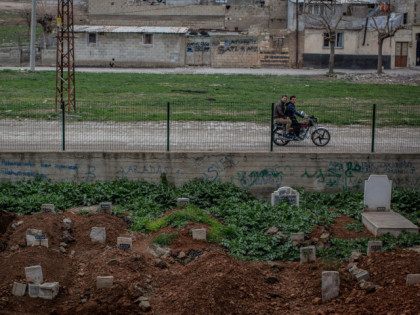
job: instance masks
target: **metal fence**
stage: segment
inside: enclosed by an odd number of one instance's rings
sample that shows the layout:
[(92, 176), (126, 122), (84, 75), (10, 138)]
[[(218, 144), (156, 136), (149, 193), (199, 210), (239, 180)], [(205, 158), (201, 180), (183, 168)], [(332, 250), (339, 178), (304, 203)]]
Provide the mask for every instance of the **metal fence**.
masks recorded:
[(298, 105), (298, 108), (317, 117), (321, 125), (329, 129), (332, 141), (325, 147), (316, 147), (310, 139), (300, 142), (292, 142), (282, 148), (271, 144), (271, 134), (272, 104), (257, 104), (219, 103), (215, 101), (178, 102), (132, 103), (122, 100), (118, 103), (85, 101), (77, 102), (77, 112), (58, 109), (49, 101), (18, 103), (0, 102), (0, 150), (5, 151), (154, 151), (246, 151), (303, 152), (359, 152), (420, 153), (420, 105), (388, 105), (358, 104), (348, 101), (338, 104)]

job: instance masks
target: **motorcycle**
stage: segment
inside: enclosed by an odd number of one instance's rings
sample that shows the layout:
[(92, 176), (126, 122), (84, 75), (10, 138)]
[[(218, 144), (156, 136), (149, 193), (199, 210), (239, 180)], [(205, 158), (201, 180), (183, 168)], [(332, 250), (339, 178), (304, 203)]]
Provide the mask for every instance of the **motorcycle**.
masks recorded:
[(291, 136), (286, 130), (286, 125), (282, 124), (275, 123), (273, 127), (273, 141), (276, 145), (280, 146), (284, 146), (293, 141), (302, 141), (310, 137), (313, 143), (317, 146), (323, 147), (329, 143), (331, 137), (329, 132), (326, 128), (318, 126), (318, 121), (316, 117), (312, 116), (306, 116), (303, 121), (299, 123), (300, 125), (300, 130), (299, 135), (295, 135)]

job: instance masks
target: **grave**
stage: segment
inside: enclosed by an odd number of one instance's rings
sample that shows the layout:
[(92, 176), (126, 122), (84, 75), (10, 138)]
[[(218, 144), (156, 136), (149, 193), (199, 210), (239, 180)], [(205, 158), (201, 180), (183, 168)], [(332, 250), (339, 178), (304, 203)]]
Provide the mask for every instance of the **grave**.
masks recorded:
[(362, 215), (362, 222), (367, 229), (375, 236), (380, 236), (389, 233), (397, 237), (403, 231), (414, 233), (418, 233), (418, 227), (401, 215), (392, 211), (391, 210), (391, 204), (392, 182), (386, 175), (370, 175), (369, 179), (365, 181), (364, 194), (364, 205), (365, 211)]
[(99, 204), (98, 211), (99, 212), (111, 214), (112, 212), (112, 203), (110, 202), (102, 202)]
[(335, 271), (323, 271), (322, 274), (322, 301), (327, 301), (332, 299), (338, 296), (339, 294), (340, 280), (339, 276), (339, 272)]
[(358, 268), (355, 264), (354, 266), (349, 269), (349, 272), (355, 277), (357, 281), (362, 281), (362, 280), (366, 281), (368, 280), (370, 276), (369, 272), (363, 269)]
[(14, 282), (13, 284), (12, 293), (14, 296), (18, 296), (21, 297), (25, 295), (26, 291), (27, 284), (23, 283)]
[(26, 242), (27, 246), (43, 246), (48, 248), (48, 240), (44, 234), (42, 230), (34, 229), (28, 229), (26, 232)]
[(286, 202), (292, 205), (299, 207), (299, 201), (300, 197), (299, 192), (290, 187), (282, 187), (277, 190), (271, 194), (271, 205), (274, 206), (282, 202)]
[(409, 285), (420, 284), (420, 274), (408, 274), (406, 278), (406, 284)]
[(300, 263), (304, 263), (317, 261), (316, 260), (316, 251), (315, 246), (308, 246), (306, 247), (301, 247), (300, 250)]
[(183, 198), (177, 198), (177, 206), (179, 207), (183, 207), (189, 204), (190, 201), (189, 198), (181, 197)]
[(25, 271), (26, 279), (29, 283), (40, 284), (43, 282), (43, 276), (42, 267), (39, 265), (34, 265), (36, 266), (25, 267)]
[(391, 211), (387, 212), (366, 212), (362, 213), (362, 222), (367, 229), (375, 236), (380, 236), (389, 233), (395, 236), (400, 235), (403, 231), (411, 233), (418, 233), (419, 229), (416, 225), (398, 213)]
[(90, 237), (92, 242), (94, 242), (105, 243), (106, 239), (106, 231), (105, 227), (93, 227), (91, 228)]
[(368, 255), (372, 254), (370, 253), (382, 252), (382, 241), (368, 241), (367, 254)]
[(39, 294), (39, 290), (40, 284), (36, 284), (30, 283), (28, 285), (28, 293), (31, 298), (38, 298)]
[(44, 212), (53, 212), (55, 211), (55, 207), (54, 204), (42, 204), (41, 207), (41, 211)]
[(204, 240), (204, 242), (207, 238), (207, 229), (203, 228), (199, 229), (193, 229), (191, 230), (193, 239), (196, 240)]
[(131, 250), (132, 248), (132, 238), (126, 237), (117, 237), (117, 246), (119, 249), (126, 250)]
[(45, 283), (39, 286), (39, 292), (38, 296), (39, 298), (51, 300), (56, 297), (59, 291), (59, 283), (57, 282), (53, 282), (51, 283)]
[(98, 289), (105, 288), (110, 288), (113, 286), (113, 282), (114, 278), (113, 276), (97, 276), (96, 285)]

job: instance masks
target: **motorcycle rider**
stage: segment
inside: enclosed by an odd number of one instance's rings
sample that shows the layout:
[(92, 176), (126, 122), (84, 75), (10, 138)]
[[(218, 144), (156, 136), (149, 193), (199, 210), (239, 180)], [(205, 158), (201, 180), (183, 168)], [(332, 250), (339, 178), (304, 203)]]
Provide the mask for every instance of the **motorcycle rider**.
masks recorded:
[(275, 108), (274, 111), (274, 119), (275, 123), (280, 124), (282, 124), (286, 126), (286, 132), (288, 132), (291, 126), (292, 122), (290, 118), (285, 115), (285, 112), (288, 98), (287, 95), (283, 95), (281, 98), (280, 102), (277, 103)]
[(298, 121), (297, 120), (296, 116), (303, 118), (305, 117), (305, 113), (302, 111), (297, 111), (295, 106), (296, 100), (296, 96), (291, 96), (290, 98), (290, 102), (288, 103), (286, 107), (285, 114), (290, 119), (292, 123), (291, 125), (293, 129), (294, 133), (294, 135), (285, 135), (290, 138), (301, 139), (299, 138), (300, 130), (300, 125)]

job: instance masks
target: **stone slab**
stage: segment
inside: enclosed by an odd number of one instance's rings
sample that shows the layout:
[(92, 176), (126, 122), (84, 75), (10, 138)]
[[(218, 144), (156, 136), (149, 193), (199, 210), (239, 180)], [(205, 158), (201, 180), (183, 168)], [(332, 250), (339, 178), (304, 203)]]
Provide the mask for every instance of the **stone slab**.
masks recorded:
[(38, 297), (44, 299), (50, 300), (54, 299), (57, 295), (59, 291), (59, 283), (57, 282), (54, 282), (50, 283), (45, 283), (39, 286), (39, 293)]
[(196, 240), (207, 240), (207, 229), (203, 228), (199, 229), (193, 229), (191, 230), (193, 239)]
[(382, 252), (382, 241), (378, 241), (372, 240), (373, 241), (368, 241), (367, 250), (367, 255), (370, 255), (372, 253)]
[(41, 207), (41, 211), (44, 212), (54, 212), (55, 210), (55, 205), (53, 204), (42, 204)]
[(336, 298), (339, 294), (340, 280), (339, 276), (339, 272), (335, 271), (323, 271), (322, 274), (322, 301), (327, 301)]
[(391, 201), (392, 185), (392, 181), (388, 179), (388, 175), (370, 175), (364, 186), (364, 207), (366, 211), (391, 211)]
[(12, 294), (15, 296), (21, 297), (25, 295), (26, 291), (26, 287), (27, 287), (26, 283), (24, 283), (14, 282), (12, 290)]
[(190, 201), (190, 199), (188, 198), (183, 197), (181, 198), (177, 198), (177, 205), (178, 207), (182, 207), (188, 205)]
[(413, 233), (418, 233), (419, 228), (410, 221), (401, 215), (392, 211), (387, 212), (366, 212), (362, 213), (362, 222), (369, 231), (376, 236), (380, 236), (389, 233), (395, 236), (400, 235), (403, 231)]
[(406, 278), (406, 284), (409, 285), (420, 284), (420, 274), (408, 274)]
[(274, 206), (282, 202), (286, 202), (292, 205), (299, 207), (300, 196), (299, 192), (290, 187), (284, 186), (286, 187), (281, 187), (277, 190), (272, 193), (271, 196), (271, 205)]
[(98, 289), (105, 288), (111, 288), (113, 285), (114, 277), (112, 276), (97, 276), (96, 285), (96, 286)]
[(98, 207), (98, 211), (101, 212), (111, 214), (112, 212), (112, 203), (110, 202), (101, 202)]
[(316, 261), (316, 250), (315, 246), (308, 246), (306, 247), (301, 247), (300, 250), (300, 263), (305, 263), (312, 262)]
[(132, 242), (133, 244), (132, 238), (128, 237), (117, 237), (117, 246), (119, 249), (126, 250), (131, 250), (132, 248)]
[(25, 273), (27, 282), (37, 284), (41, 284), (43, 281), (43, 276), (42, 267), (39, 265), (34, 265), (36, 266), (25, 267)]
[(28, 293), (31, 298), (38, 298), (39, 294), (39, 290), (40, 284), (36, 284), (30, 283), (28, 285)]
[(105, 227), (93, 227), (91, 228), (90, 237), (92, 242), (94, 242), (105, 243), (106, 239), (106, 231)]

